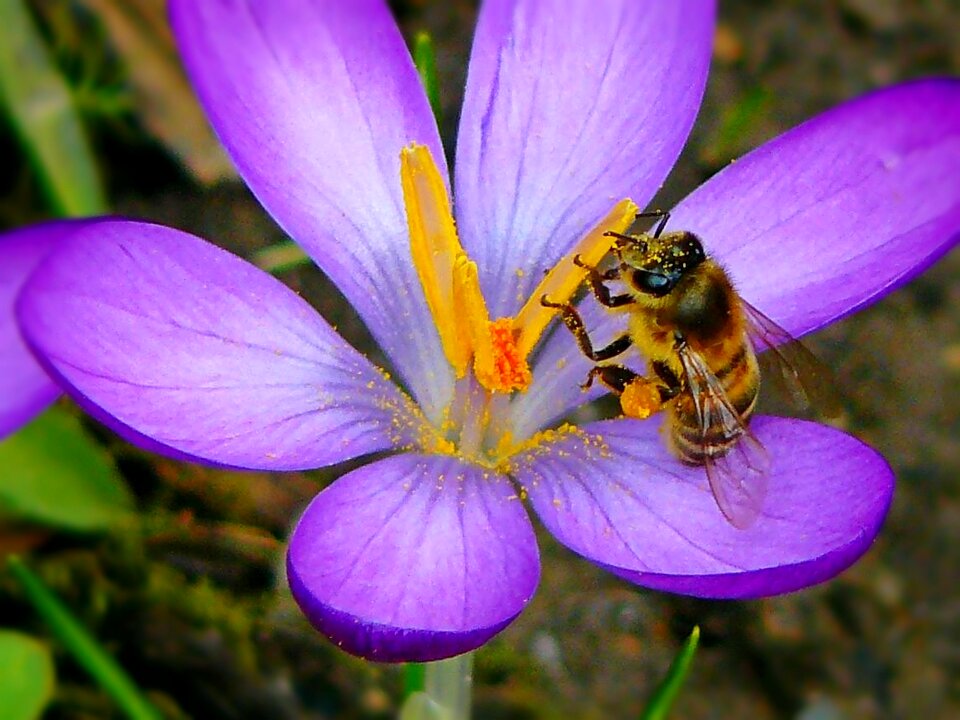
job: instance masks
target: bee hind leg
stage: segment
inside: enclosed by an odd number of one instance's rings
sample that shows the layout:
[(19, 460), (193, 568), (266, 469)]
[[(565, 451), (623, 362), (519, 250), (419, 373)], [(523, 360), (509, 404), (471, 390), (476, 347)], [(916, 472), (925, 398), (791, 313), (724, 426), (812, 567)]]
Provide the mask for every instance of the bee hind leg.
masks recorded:
[(619, 396), (622, 411), (626, 416), (639, 419), (644, 419), (663, 409), (664, 405), (680, 393), (680, 387), (675, 376), (666, 366), (660, 367), (661, 363), (655, 363), (653, 370), (658, 379), (652, 379), (641, 375), (628, 368), (618, 365), (602, 365), (591, 368), (585, 381), (580, 387), (585, 390), (592, 386), (593, 382), (597, 380), (606, 387)]
[(586, 379), (581, 385), (582, 390), (588, 390), (596, 380), (616, 394), (621, 395), (630, 384), (643, 377), (626, 367), (619, 365), (599, 365), (591, 368)]

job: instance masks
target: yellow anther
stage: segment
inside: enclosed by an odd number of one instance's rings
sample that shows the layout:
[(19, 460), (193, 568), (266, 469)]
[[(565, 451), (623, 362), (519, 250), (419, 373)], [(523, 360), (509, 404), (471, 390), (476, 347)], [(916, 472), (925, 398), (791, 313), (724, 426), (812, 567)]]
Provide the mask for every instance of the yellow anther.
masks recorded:
[(458, 238), (445, 185), (428, 148), (421, 145), (412, 145), (401, 150), (401, 179), (409, 231), (412, 257), (430, 310), (439, 333), (445, 355), (459, 378), (464, 376), (472, 354), (463, 334), (458, 328), (460, 320), (454, 295), (454, 268), (459, 258), (465, 254)]
[(523, 357), (527, 357), (538, 341), (556, 311), (542, 306), (540, 300), (546, 294), (553, 303), (565, 303), (570, 299), (586, 278), (586, 271), (574, 263), (574, 258), (580, 254), (583, 263), (589, 266), (596, 266), (610, 250), (616, 239), (605, 235), (608, 231), (623, 233), (635, 219), (638, 208), (631, 200), (625, 199), (618, 203), (604, 219), (567, 255), (554, 266), (539, 284), (514, 319), (514, 328), (517, 333), (517, 349)]
[(475, 368), (491, 361), (492, 347), (488, 332), (489, 314), (480, 287), (477, 266), (463, 254), (455, 260), (453, 275), (453, 302), (457, 312), (457, 327), (467, 347), (473, 355)]
[(401, 150), (401, 178), (407, 215), (412, 257), (446, 356), (458, 378), (464, 377), (472, 359), (476, 377), (483, 387), (494, 392), (509, 392), (526, 389), (532, 380), (525, 356), (517, 351), (513, 320), (507, 319), (491, 322), (481, 289), (476, 264), (469, 259), (459, 242), (445, 185), (427, 147), (412, 145)]

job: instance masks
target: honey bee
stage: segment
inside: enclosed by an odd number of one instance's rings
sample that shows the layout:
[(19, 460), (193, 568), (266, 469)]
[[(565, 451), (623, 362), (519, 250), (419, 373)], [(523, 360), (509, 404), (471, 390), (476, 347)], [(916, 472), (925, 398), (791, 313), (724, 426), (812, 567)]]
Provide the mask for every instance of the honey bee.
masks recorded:
[[(661, 410), (666, 411), (670, 450), (684, 463), (705, 467), (709, 486), (722, 514), (737, 528), (750, 527), (761, 510), (766, 493), (769, 455), (748, 427), (759, 396), (761, 372), (757, 353), (767, 349), (780, 378), (796, 401), (835, 413), (836, 401), (823, 384), (826, 372), (815, 357), (784, 330), (745, 301), (737, 293), (726, 271), (706, 254), (699, 236), (687, 231), (663, 232), (670, 213), (639, 213), (637, 218), (659, 218), (654, 231), (631, 234), (607, 233), (617, 239), (611, 251), (618, 264), (605, 272), (584, 264), (578, 255), (574, 262), (586, 270), (589, 287), (602, 306), (628, 313), (628, 330), (605, 347), (594, 349), (579, 313), (571, 304), (552, 303), (545, 294), (540, 304), (558, 310), (563, 323), (572, 332), (584, 356), (597, 363), (605, 363), (635, 346), (648, 361), (648, 375), (642, 376), (620, 364), (598, 364), (591, 368), (582, 388), (588, 389), (596, 379), (619, 396), (625, 415), (642, 418)], [(606, 283), (621, 280), (625, 291), (616, 295)]]

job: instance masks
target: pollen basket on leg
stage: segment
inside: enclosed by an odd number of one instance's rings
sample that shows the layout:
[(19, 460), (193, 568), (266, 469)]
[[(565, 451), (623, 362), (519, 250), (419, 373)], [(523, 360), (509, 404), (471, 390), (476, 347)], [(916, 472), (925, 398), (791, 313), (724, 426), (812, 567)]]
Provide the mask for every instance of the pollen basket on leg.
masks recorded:
[(561, 259), (547, 274), (539, 284), (514, 319), (514, 329), (517, 336), (516, 344), (519, 353), (524, 357), (528, 356), (535, 346), (556, 312), (554, 309), (543, 307), (540, 301), (545, 294), (551, 302), (562, 304), (569, 301), (586, 277), (586, 270), (576, 264), (575, 259), (579, 256), (582, 263), (591, 267), (596, 266), (611, 249), (615, 239), (605, 234), (609, 232), (623, 233), (632, 223), (638, 211), (637, 207), (630, 199), (624, 199), (617, 204), (600, 223), (577, 244), (572, 251)]
[(663, 408), (663, 402), (656, 384), (645, 378), (637, 378), (627, 385), (620, 397), (621, 408), (625, 416), (640, 419), (646, 419)]

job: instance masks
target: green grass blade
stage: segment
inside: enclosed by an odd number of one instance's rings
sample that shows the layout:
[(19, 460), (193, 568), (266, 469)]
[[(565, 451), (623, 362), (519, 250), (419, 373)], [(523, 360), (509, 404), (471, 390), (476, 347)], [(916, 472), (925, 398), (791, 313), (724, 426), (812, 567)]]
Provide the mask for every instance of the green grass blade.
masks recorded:
[(46, 46), (23, 0), (0, 0), (0, 98), (16, 132), (39, 174), (44, 190), (57, 213), (68, 216), (94, 215), (105, 212), (106, 202), (96, 162), (69, 89), (51, 58)]
[(116, 702), (130, 720), (161, 720), (162, 716), (156, 708), (146, 700), (133, 682), (112, 657), (107, 654), (81, 624), (77, 621), (63, 604), (19, 558), (12, 556), (8, 559), (8, 567), (23, 589), (27, 598), (41, 617), (46, 621), (53, 633), (78, 662)]
[(691, 666), (699, 642), (700, 632), (699, 626), (695, 626), (693, 630), (669, 668), (667, 674), (655, 691), (646, 709), (641, 716), (641, 720), (662, 720), (666, 717), (684, 682)]

